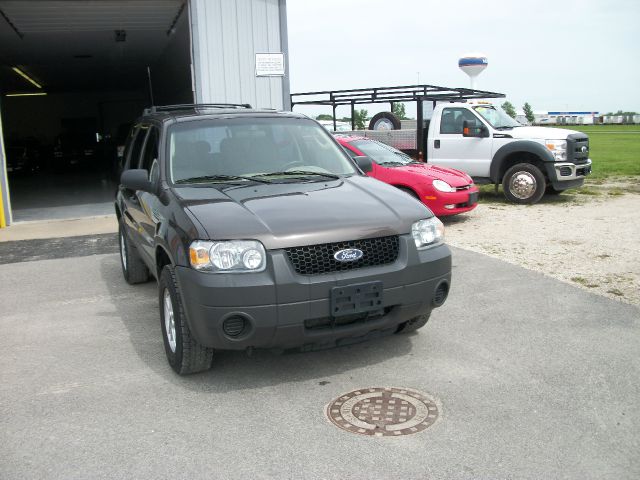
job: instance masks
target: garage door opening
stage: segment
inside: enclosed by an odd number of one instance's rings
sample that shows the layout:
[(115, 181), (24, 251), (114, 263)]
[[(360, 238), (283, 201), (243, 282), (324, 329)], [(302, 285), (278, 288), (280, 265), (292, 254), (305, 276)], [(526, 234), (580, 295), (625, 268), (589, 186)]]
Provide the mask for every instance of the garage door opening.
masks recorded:
[(151, 91), (155, 104), (193, 103), (188, 7), (183, 0), (125, 1), (43, 1), (37, 2), (0, 1), (0, 107), (13, 221), (71, 218), (112, 213), (124, 139), (131, 124), (150, 103)]

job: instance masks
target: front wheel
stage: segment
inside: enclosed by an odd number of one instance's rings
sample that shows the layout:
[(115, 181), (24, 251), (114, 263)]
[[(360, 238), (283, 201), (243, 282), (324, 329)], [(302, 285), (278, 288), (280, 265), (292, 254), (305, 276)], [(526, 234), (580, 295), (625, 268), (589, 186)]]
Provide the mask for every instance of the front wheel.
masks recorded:
[(546, 184), (545, 177), (538, 167), (532, 164), (526, 163), (521, 163), (513, 166), (506, 171), (502, 182), (504, 194), (508, 201), (519, 204), (535, 204), (541, 199), (545, 192)]
[(404, 334), (411, 333), (425, 326), (430, 318), (430, 313), (422, 315), (413, 318), (399, 325), (395, 333), (402, 333)]
[(181, 375), (186, 375), (210, 369), (213, 357), (213, 349), (202, 346), (193, 338), (186, 320), (186, 316), (178, 286), (176, 281), (174, 267), (169, 264), (163, 268), (160, 278), (159, 287), (159, 302), (161, 326), (166, 354), (168, 362), (175, 372)]

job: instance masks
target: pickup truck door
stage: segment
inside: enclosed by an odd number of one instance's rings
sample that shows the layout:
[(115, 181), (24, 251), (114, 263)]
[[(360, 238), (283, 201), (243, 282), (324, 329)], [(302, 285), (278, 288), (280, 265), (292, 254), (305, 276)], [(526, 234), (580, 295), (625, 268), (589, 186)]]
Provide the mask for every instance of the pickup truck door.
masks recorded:
[(490, 128), (477, 115), (467, 108), (457, 107), (442, 108), (439, 124), (434, 125), (436, 131), (429, 139), (429, 151), (433, 153), (428, 157), (428, 162), (434, 164), (461, 170), (473, 177), (489, 177), (489, 173), (492, 156), (493, 139), (491, 135), (482, 138), (472, 137), (463, 137), (463, 123), (466, 119), (472, 125), (479, 126), (483, 125), (491, 132)]

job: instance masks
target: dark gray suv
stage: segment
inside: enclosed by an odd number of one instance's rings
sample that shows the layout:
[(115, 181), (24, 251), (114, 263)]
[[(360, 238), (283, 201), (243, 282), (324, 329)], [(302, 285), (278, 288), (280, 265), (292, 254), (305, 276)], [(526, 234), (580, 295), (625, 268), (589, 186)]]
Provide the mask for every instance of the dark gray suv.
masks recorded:
[(184, 105), (150, 108), (134, 124), (125, 147), (125, 166), (116, 200), (122, 268), (125, 279), (132, 284), (146, 281), (150, 275), (158, 279), (161, 328), (169, 364), (179, 375), (210, 369), (214, 349), (291, 348), (313, 349), (346, 344), (389, 333), (413, 331), (425, 325), (433, 308), (443, 304), (448, 294), (451, 274), (451, 253), (443, 243), (443, 225), (422, 203), (393, 187), (364, 175), (372, 166), (367, 157), (350, 158), (320, 124), (304, 116), (287, 112), (254, 110), (245, 105)]

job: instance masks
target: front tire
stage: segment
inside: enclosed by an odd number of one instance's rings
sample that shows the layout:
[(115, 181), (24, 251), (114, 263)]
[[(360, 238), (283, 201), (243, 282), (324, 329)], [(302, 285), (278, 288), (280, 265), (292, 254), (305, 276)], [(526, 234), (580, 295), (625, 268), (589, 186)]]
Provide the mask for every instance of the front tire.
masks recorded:
[(120, 221), (119, 228), (119, 236), (120, 258), (123, 275), (128, 284), (133, 284), (144, 283), (149, 279), (149, 271), (140, 256), (136, 248), (128, 237), (123, 221)]
[(544, 175), (537, 166), (527, 163), (521, 163), (513, 166), (506, 171), (502, 182), (504, 194), (508, 201), (519, 204), (535, 204), (542, 198), (545, 192), (546, 182)]
[(161, 327), (167, 359), (173, 370), (180, 375), (186, 375), (203, 371), (210, 370), (213, 358), (213, 349), (202, 346), (192, 337), (187, 321), (175, 275), (175, 271), (173, 265), (168, 265), (163, 268), (160, 278), (159, 287), (159, 299)]
[(426, 314), (420, 315), (409, 320), (399, 325), (396, 333), (408, 334), (414, 332), (423, 327), (427, 324), (430, 317), (430, 313)]

